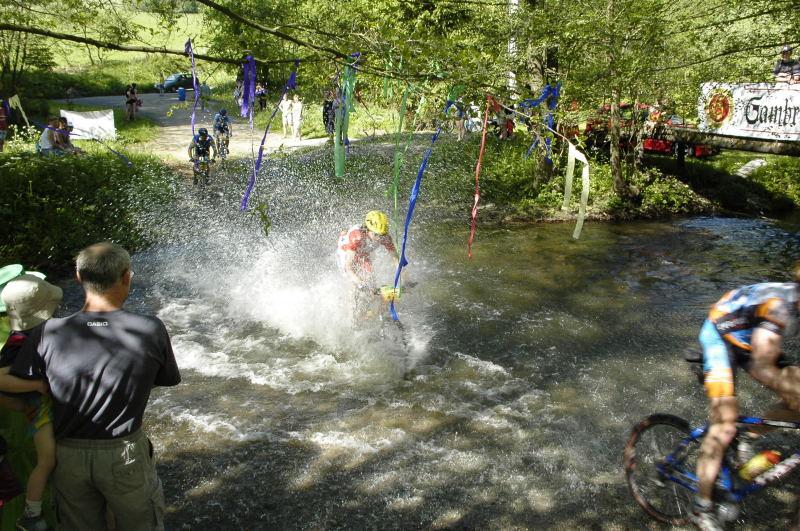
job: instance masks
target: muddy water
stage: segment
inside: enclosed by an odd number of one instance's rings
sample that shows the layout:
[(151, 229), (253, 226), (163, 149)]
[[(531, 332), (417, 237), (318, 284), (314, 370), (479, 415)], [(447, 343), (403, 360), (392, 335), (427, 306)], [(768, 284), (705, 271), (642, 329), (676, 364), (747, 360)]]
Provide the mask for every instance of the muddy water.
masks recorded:
[[(785, 270), (799, 258), (797, 225), (758, 220), (701, 218), (659, 223), (587, 224), (580, 241), (571, 240), (571, 224), (479, 227), (472, 261), (466, 259), (467, 224), (443, 222), (421, 210), (408, 243), (409, 278), (420, 283), (396, 305), (408, 339), (405, 350), (382, 344), (373, 331), (353, 332), (347, 310), (348, 292), (332, 261), (337, 232), (353, 223), (373, 204), (355, 198), (323, 199), (313, 190), (286, 185), (272, 196), (273, 225), (267, 238), (253, 219), (237, 211), (239, 196), (221, 189), (210, 199), (193, 194), (176, 207), (174, 224), (164, 228), (161, 244), (135, 256), (136, 284), (129, 303), (131, 309), (155, 313), (168, 325), (184, 379), (180, 386), (154, 391), (145, 422), (157, 451), (168, 504), (167, 529), (657, 529), (628, 496), (621, 466), (623, 445), (633, 423), (652, 412), (670, 411), (697, 422), (705, 415), (704, 395), (680, 358), (682, 349), (693, 345), (706, 310), (724, 291), (743, 283), (786, 279)], [(796, 487), (772, 490), (745, 510), (742, 529), (785, 528)], [(743, 376), (739, 390), (745, 408), (753, 412), (770, 396)], [(392, 279), (391, 263), (382, 258), (376, 265), (380, 278)]]

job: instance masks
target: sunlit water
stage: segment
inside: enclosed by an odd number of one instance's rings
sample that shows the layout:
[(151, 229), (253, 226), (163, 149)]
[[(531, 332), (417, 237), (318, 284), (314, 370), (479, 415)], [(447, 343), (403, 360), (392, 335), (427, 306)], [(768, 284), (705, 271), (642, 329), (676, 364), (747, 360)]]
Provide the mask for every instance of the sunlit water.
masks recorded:
[[(787, 279), (785, 271), (799, 257), (797, 226), (750, 219), (699, 218), (660, 223), (586, 224), (580, 241), (573, 241), (571, 223), (479, 227), (471, 261), (466, 258), (468, 231), (467, 207), (460, 223), (438, 221), (435, 209), (422, 210), (410, 227), (408, 277), (420, 284), (396, 305), (410, 342), (406, 354), (375, 341), (374, 333), (355, 334), (350, 326), (347, 284), (336, 270), (333, 256), (338, 232), (356, 222), (368, 208), (389, 208), (379, 190), (341, 195), (281, 180), (282, 173), (271, 174), (257, 200), (267, 200), (274, 225), (266, 238), (252, 218), (238, 212), (246, 171), (235, 182), (209, 199), (193, 195), (179, 204), (157, 247), (135, 256), (136, 282), (128, 307), (157, 314), (168, 326), (184, 380), (179, 386), (154, 391), (145, 423), (155, 445), (168, 502), (167, 529), (628, 529), (657, 528), (627, 494), (621, 463), (623, 445), (633, 424), (649, 413), (668, 410), (698, 423), (706, 413), (703, 393), (681, 360), (682, 350), (693, 345), (707, 308), (725, 291), (742, 283)], [(772, 489), (744, 515), (745, 529), (785, 527), (796, 490)], [(744, 408), (756, 408), (768, 395), (743, 375), (740, 387)], [(388, 261), (380, 260), (379, 274), (389, 284), (394, 274)]]

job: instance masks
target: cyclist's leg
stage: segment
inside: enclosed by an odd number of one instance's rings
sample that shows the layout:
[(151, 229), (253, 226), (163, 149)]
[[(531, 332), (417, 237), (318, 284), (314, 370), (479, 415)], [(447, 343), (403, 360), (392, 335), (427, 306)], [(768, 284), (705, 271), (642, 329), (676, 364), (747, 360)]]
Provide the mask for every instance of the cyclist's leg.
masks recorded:
[(732, 354), (728, 346), (719, 334), (711, 321), (706, 320), (703, 326), (699, 337), (704, 353), (704, 384), (709, 401), (709, 428), (701, 446), (697, 466), (697, 474), (699, 481), (698, 498), (711, 501), (715, 481), (719, 472), (724, 454), (736, 434), (739, 408), (735, 394), (733, 366), (731, 362)]

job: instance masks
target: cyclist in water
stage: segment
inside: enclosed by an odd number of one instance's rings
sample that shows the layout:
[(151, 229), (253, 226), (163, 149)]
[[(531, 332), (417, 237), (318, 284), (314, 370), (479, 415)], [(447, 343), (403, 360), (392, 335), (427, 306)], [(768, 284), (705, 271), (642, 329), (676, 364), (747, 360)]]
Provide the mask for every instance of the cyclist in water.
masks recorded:
[[(229, 152), (229, 140), (232, 135), (232, 123), (231, 119), (227, 114), (226, 109), (220, 109), (214, 118), (213, 130), (218, 150), (223, 153), (222, 157), (224, 160), (224, 153)], [(224, 142), (225, 148), (224, 152), (220, 149), (221, 147), (220, 142)]]
[(800, 420), (800, 366), (778, 367), (783, 338), (796, 335), (800, 310), (800, 266), (793, 271), (795, 282), (785, 283), (763, 283), (741, 287), (727, 293), (715, 303), (702, 327), (699, 338), (703, 348), (704, 384), (709, 401), (709, 427), (701, 445), (697, 466), (699, 487), (692, 509), (691, 520), (700, 530), (721, 530), (712, 501), (713, 488), (726, 450), (737, 433), (736, 421), (739, 415), (738, 399), (735, 394), (735, 373), (737, 367), (741, 367), (758, 381), (775, 392), (783, 401), (766, 417)]
[[(353, 294), (354, 314), (360, 314), (364, 303), (372, 299), (376, 288), (374, 274), (371, 259), (371, 255), (378, 246), (383, 246), (390, 254), (394, 262), (395, 268), (399, 263), (399, 256), (396, 250), (391, 237), (388, 233), (389, 222), (388, 217), (385, 213), (378, 211), (371, 211), (366, 214), (364, 223), (360, 225), (355, 225), (346, 231), (341, 232), (338, 240), (337, 253), (337, 261), (341, 270), (351, 280), (353, 287)], [(405, 271), (402, 277), (405, 281)]]

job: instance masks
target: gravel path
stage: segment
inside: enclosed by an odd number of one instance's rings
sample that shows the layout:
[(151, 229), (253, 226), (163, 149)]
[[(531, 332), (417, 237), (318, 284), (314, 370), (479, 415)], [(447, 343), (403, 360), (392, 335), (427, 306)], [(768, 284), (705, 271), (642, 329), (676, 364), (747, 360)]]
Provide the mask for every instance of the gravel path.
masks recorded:
[[(181, 106), (176, 94), (141, 94), (143, 104), (138, 114), (151, 120), (161, 127), (158, 137), (142, 146), (146, 150), (181, 161), (188, 159), (187, 151), (191, 136), (191, 118), (193, 102), (193, 91), (187, 91), (188, 106)], [(228, 110), (234, 122), (230, 146), (230, 157), (251, 157), (257, 150), (263, 135), (263, 129), (250, 130), (248, 121), (238, 116), (237, 108), (228, 105)], [(270, 128), (280, 133), (269, 133), (265, 142), (265, 152), (272, 152), (282, 148), (290, 150), (305, 146), (314, 146), (323, 145), (327, 139), (319, 138), (298, 140), (282, 137), (280, 117), (278, 115)], [(107, 108), (124, 108), (124, 97), (117, 95), (79, 98), (72, 100), (76, 103)], [(204, 126), (210, 130), (218, 107), (207, 107), (204, 112), (198, 105), (195, 121), (197, 128)]]

